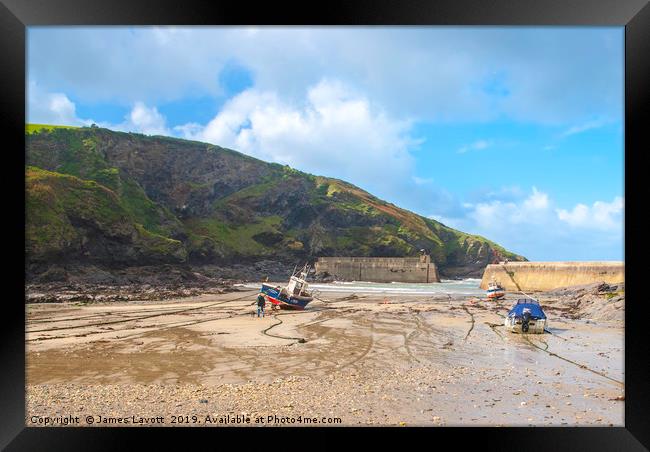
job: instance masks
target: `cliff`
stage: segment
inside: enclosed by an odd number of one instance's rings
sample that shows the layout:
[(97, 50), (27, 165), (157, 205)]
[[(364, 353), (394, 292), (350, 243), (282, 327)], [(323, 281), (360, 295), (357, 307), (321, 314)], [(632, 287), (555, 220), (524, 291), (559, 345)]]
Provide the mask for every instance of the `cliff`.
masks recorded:
[(292, 268), (295, 263), (326, 255), (349, 256), (401, 257), (416, 256), (421, 248), (431, 255), (441, 274), (447, 276), (479, 276), (486, 264), (496, 259), (525, 260), (485, 238), (461, 232), (383, 201), (345, 181), (308, 174), (289, 167), (261, 161), (232, 150), (209, 144), (166, 137), (117, 132), (97, 127), (71, 128), (28, 126), (26, 138), (26, 251), (28, 277), (44, 271), (51, 264), (87, 264), (117, 267), (154, 264), (225, 265), (272, 260)]

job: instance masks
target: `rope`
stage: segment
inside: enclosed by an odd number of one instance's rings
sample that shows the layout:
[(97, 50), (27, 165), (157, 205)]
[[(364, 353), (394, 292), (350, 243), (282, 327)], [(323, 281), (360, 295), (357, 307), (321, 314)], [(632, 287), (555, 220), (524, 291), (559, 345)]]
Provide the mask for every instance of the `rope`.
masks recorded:
[(278, 322), (268, 327), (262, 331), (262, 334), (267, 335), (267, 336), (277, 338), (291, 340), (296, 340), (298, 344), (299, 343), (305, 343), (307, 339), (295, 337), (282, 336), (270, 334), (267, 332), (271, 329), (283, 323), (282, 319), (278, 319), (278, 315), (286, 315), (288, 314), (275, 314), (274, 317)]
[[(600, 372), (585, 365), (564, 357), (548, 350), (548, 343), (545, 342), (546, 348), (543, 348), (532, 342), (526, 333), (522, 333), (522, 337), (531, 345), (536, 348), (550, 355), (570, 363), (580, 368), (585, 369), (600, 376), (605, 378), (618, 384), (624, 387), (624, 382), (619, 381), (609, 376), (604, 373)], [(500, 324), (496, 324), (485, 322), (492, 330), (500, 336), (502, 340), (506, 339), (498, 332), (497, 327), (501, 326)], [(552, 333), (555, 336), (561, 339), (565, 339)]]
[(492, 329), (492, 331), (496, 333), (501, 339), (501, 340), (505, 341), (505, 339), (503, 336), (496, 328), (502, 326), (501, 324), (496, 324), (488, 322), (483, 322), (487, 325)]
[[(318, 296), (314, 294), (312, 294), (313, 298), (324, 303), (330, 303), (333, 301), (329, 300), (323, 299)], [(320, 294), (320, 292), (316, 292), (319, 294)]]
[(469, 316), (470, 314), (471, 320), (471, 325), (465, 337), (464, 336), (464, 341), (466, 341), (474, 328), (475, 324), (475, 321), (474, 316), (468, 309), (466, 305), (462, 305), (462, 307)]
[(509, 272), (505, 264), (501, 264), (505, 272), (510, 278), (517, 288), (520, 293), (527, 297), (531, 299), (535, 299), (533, 297), (525, 293), (521, 288), (517, 282), (514, 277), (514, 272)]
[(527, 342), (534, 347), (550, 355), (558, 358), (575, 365), (580, 368), (585, 369), (591, 372), (608, 379), (624, 387), (624, 382), (614, 379), (603, 373), (596, 370), (592, 369), (585, 365), (574, 361), (542, 348), (533, 342), (529, 339), (527, 334), (523, 333), (522, 335)]
[[(261, 332), (261, 333), (270, 337), (278, 338), (282, 339), (295, 340), (299, 343), (303, 343), (307, 342), (305, 338), (282, 336), (270, 334), (269, 335), (268, 331), (277, 326), (283, 323), (281, 319), (278, 319), (278, 316), (283, 315), (293, 315), (302, 313), (315, 312), (326, 310), (335, 309), (333, 308), (326, 308), (322, 307), (318, 309), (306, 311), (300, 311), (296, 313), (290, 314), (276, 314), (273, 316), (278, 322), (270, 326)], [(315, 290), (312, 294), (312, 298), (327, 304), (335, 302), (330, 300), (323, 299), (317, 296), (320, 292)], [(319, 321), (304, 325), (302, 326), (307, 326), (313, 324), (324, 321), (330, 319), (325, 319)]]

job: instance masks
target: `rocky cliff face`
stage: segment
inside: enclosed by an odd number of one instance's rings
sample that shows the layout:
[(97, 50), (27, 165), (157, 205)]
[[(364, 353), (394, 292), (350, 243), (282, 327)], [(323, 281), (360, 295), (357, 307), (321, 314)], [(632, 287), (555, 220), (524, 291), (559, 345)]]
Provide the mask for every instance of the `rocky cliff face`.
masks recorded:
[(444, 276), (478, 276), (486, 264), (496, 259), (525, 260), (482, 237), (466, 234), (383, 201), (344, 181), (307, 174), (285, 166), (270, 164), (218, 146), (159, 136), (152, 137), (93, 128), (39, 130), (26, 135), (26, 190), (26, 251), (29, 275), (38, 273), (52, 263), (85, 263), (115, 267), (158, 264), (180, 264), (192, 266), (221, 265), (272, 260), (286, 266), (325, 255), (362, 256), (416, 256), (420, 249), (427, 249)]

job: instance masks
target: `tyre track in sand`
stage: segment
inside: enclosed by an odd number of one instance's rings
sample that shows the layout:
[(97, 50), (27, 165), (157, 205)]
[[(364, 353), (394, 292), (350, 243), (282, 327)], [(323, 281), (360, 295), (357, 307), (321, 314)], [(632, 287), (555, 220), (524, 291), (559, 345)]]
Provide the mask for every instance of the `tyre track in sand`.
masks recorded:
[[(40, 330), (34, 330), (26, 331), (26, 333), (47, 333), (57, 331), (70, 330), (123, 323), (134, 322), (145, 319), (202, 310), (218, 305), (241, 300), (251, 295), (250, 294), (233, 299), (221, 301), (202, 306), (197, 306), (185, 309), (170, 311), (143, 316), (129, 318), (89, 324), (69, 326), (70, 327), (57, 327)], [(147, 328), (147, 331), (140, 333), (132, 334), (126, 337), (133, 337), (155, 331), (177, 327), (188, 326), (198, 323), (203, 323), (208, 321), (224, 319), (232, 317), (213, 317), (209, 319), (203, 319), (196, 321), (188, 321), (186, 320), (168, 323), (159, 328), (137, 325), (119, 330), (111, 330), (91, 331), (84, 333), (59, 336), (49, 336), (26, 339), (26, 342), (43, 341), (47, 340), (62, 339), (72, 337), (85, 337), (90, 335), (103, 334), (113, 331), (117, 332), (123, 331), (143, 329)], [(177, 322), (178, 325), (169, 326)], [(119, 340), (124, 337), (118, 337)]]
[(27, 334), (32, 333), (58, 331), (109, 325), (147, 319), (157, 317), (176, 314), (204, 309), (214, 306), (236, 301), (239, 301), (250, 296), (250, 291), (248, 294), (237, 298), (211, 303), (201, 306), (196, 306), (189, 308), (171, 311), (159, 312), (148, 315), (136, 317), (130, 317), (126, 319), (121, 319), (80, 325), (56, 327), (38, 330), (32, 330), (26, 331)]

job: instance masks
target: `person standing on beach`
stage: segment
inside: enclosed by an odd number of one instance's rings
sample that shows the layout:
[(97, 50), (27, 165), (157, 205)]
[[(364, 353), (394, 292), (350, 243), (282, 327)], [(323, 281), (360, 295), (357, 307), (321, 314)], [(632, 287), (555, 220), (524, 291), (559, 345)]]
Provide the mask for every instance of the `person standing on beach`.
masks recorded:
[(266, 300), (264, 294), (260, 293), (257, 298), (257, 313), (258, 319), (260, 316), (260, 312), (262, 317), (264, 317), (264, 312), (265, 304)]

